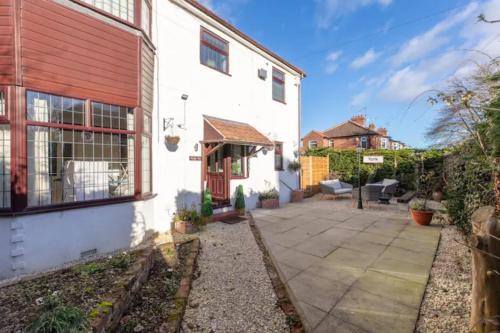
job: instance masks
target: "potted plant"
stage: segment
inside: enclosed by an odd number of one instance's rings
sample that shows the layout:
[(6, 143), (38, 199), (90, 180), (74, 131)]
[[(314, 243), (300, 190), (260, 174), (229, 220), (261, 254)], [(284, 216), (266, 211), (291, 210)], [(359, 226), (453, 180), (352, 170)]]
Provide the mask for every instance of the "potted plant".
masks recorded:
[(203, 200), (202, 204), (201, 213), (202, 217), (205, 219), (205, 223), (209, 221), (213, 215), (213, 204), (211, 192), (208, 190), (206, 190), (203, 195)]
[(432, 220), (434, 213), (434, 211), (428, 207), (427, 206), (427, 200), (425, 199), (418, 199), (413, 202), (410, 206), (410, 210), (412, 218), (413, 219), (415, 223), (426, 226), (430, 224)]
[(271, 190), (263, 192), (259, 194), (259, 199), (261, 203), (261, 207), (265, 209), (272, 209), (279, 208), (279, 192), (275, 189), (271, 189)]
[(177, 212), (174, 218), (175, 230), (180, 233), (187, 234), (191, 234), (199, 231), (200, 227), (205, 224), (205, 219), (198, 213), (196, 209), (188, 209), (184, 208)]
[(165, 140), (168, 145), (177, 145), (179, 142), (180, 141), (180, 137), (179, 136), (171, 135), (167, 135), (166, 137), (165, 135)]
[(236, 189), (235, 208), (235, 209), (238, 213), (241, 216), (245, 214), (245, 200), (244, 196), (243, 185), (238, 185)]
[[(291, 202), (302, 202), (304, 197), (304, 191), (300, 189), (296, 190), (292, 190), (291, 198)], [(292, 161), (288, 164), (287, 168), (289, 172), (294, 173), (300, 171), (301, 167), (301, 165), (299, 161)]]

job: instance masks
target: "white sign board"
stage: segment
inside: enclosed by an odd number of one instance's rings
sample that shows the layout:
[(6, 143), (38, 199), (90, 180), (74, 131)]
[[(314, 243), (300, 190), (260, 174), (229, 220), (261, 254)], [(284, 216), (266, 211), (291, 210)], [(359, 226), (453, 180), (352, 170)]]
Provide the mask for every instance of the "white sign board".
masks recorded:
[(364, 156), (363, 159), (363, 163), (374, 164), (379, 164), (383, 163), (384, 159), (383, 156)]

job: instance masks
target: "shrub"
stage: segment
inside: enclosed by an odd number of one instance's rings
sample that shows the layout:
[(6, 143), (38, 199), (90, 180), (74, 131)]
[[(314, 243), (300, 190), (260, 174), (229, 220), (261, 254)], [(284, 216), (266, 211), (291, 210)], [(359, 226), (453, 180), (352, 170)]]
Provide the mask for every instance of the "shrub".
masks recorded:
[(211, 217), (213, 214), (213, 205), (211, 192), (208, 190), (206, 190), (203, 195), (203, 201), (201, 211), (201, 215), (206, 218)]
[(244, 196), (243, 185), (238, 185), (236, 189), (235, 208), (237, 210), (241, 210), (245, 209), (245, 200)]
[(259, 194), (259, 200), (280, 199), (279, 198), (279, 193), (274, 187), (273, 189), (263, 192)]
[(109, 261), (109, 265), (114, 268), (121, 269), (127, 269), (130, 265), (132, 261), (132, 257), (130, 254), (124, 253), (119, 253), (121, 254), (114, 255)]
[(427, 205), (426, 200), (418, 199), (420, 200), (416, 200), (411, 203), (410, 208), (416, 211), (433, 211)]
[(301, 166), (301, 164), (297, 161), (292, 161), (288, 164), (287, 168), (289, 172), (296, 172), (300, 170)]
[(201, 216), (195, 208), (189, 209), (185, 208), (180, 210), (179, 210), (175, 216), (174, 221), (184, 221), (189, 222), (196, 226), (200, 226), (205, 224), (205, 220), (207, 220), (202, 216)]
[(73, 306), (63, 304), (57, 296), (50, 295), (46, 297), (45, 296), (38, 316), (29, 326), (26, 331), (29, 333), (68, 333), (87, 332), (91, 329), (90, 324), (84, 312)]

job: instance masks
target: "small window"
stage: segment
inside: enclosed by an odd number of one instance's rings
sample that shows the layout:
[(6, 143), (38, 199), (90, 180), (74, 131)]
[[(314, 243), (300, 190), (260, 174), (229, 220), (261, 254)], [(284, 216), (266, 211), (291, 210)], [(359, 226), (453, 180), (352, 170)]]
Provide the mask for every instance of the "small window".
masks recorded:
[(279, 171), (283, 170), (283, 143), (280, 143), (276, 142), (275, 145), (275, 170)]
[(334, 139), (329, 139), (329, 147), (333, 148), (334, 146)]
[(6, 113), (5, 95), (3, 91), (0, 91), (0, 116), (5, 116), (6, 114)]
[(83, 2), (87, 3), (100, 9), (111, 14), (129, 22), (134, 24), (134, 0), (83, 0)]
[(230, 151), (231, 157), (231, 175), (234, 177), (248, 177), (247, 171), (246, 158), (247, 154), (246, 151), (246, 147), (241, 145), (231, 145)]
[(368, 147), (367, 142), (367, 137), (361, 137), (361, 148), (366, 148)]
[(388, 139), (386, 138), (382, 138), (381, 141), (381, 147), (382, 149), (386, 149), (390, 148), (388, 146)]
[(285, 73), (284, 73), (280, 71), (275, 68), (273, 68), (272, 92), (273, 98), (276, 101), (283, 102), (284, 104), (285, 100)]
[(10, 160), (11, 149), (10, 126), (7, 124), (1, 124), (0, 127), (0, 209), (10, 208), (11, 202), (11, 181), (10, 176), (11, 170), (10, 171), (11, 158)]
[(228, 62), (229, 56), (229, 43), (213, 34), (203, 29), (202, 29), (201, 33), (200, 54), (201, 59), (201, 63), (207, 66), (222, 72), (225, 73), (229, 73), (229, 66)]
[(144, 32), (150, 37), (151, 35), (151, 9), (148, 3), (144, 0), (142, 0), (141, 15), (141, 27)]
[(314, 149), (318, 147), (318, 144), (316, 140), (311, 140), (308, 145), (309, 147), (309, 149)]

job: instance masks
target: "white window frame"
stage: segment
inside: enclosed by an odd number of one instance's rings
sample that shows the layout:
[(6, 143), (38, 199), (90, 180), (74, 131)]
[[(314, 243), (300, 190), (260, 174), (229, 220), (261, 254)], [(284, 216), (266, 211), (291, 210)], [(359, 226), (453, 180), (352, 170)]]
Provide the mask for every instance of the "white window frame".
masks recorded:
[(310, 149), (314, 149), (318, 147), (318, 141), (316, 140), (310, 140), (308, 143), (308, 148)]
[(362, 148), (366, 148), (364, 149), (368, 148), (368, 141), (366, 136), (362, 136), (361, 138), (360, 136), (360, 147)]

